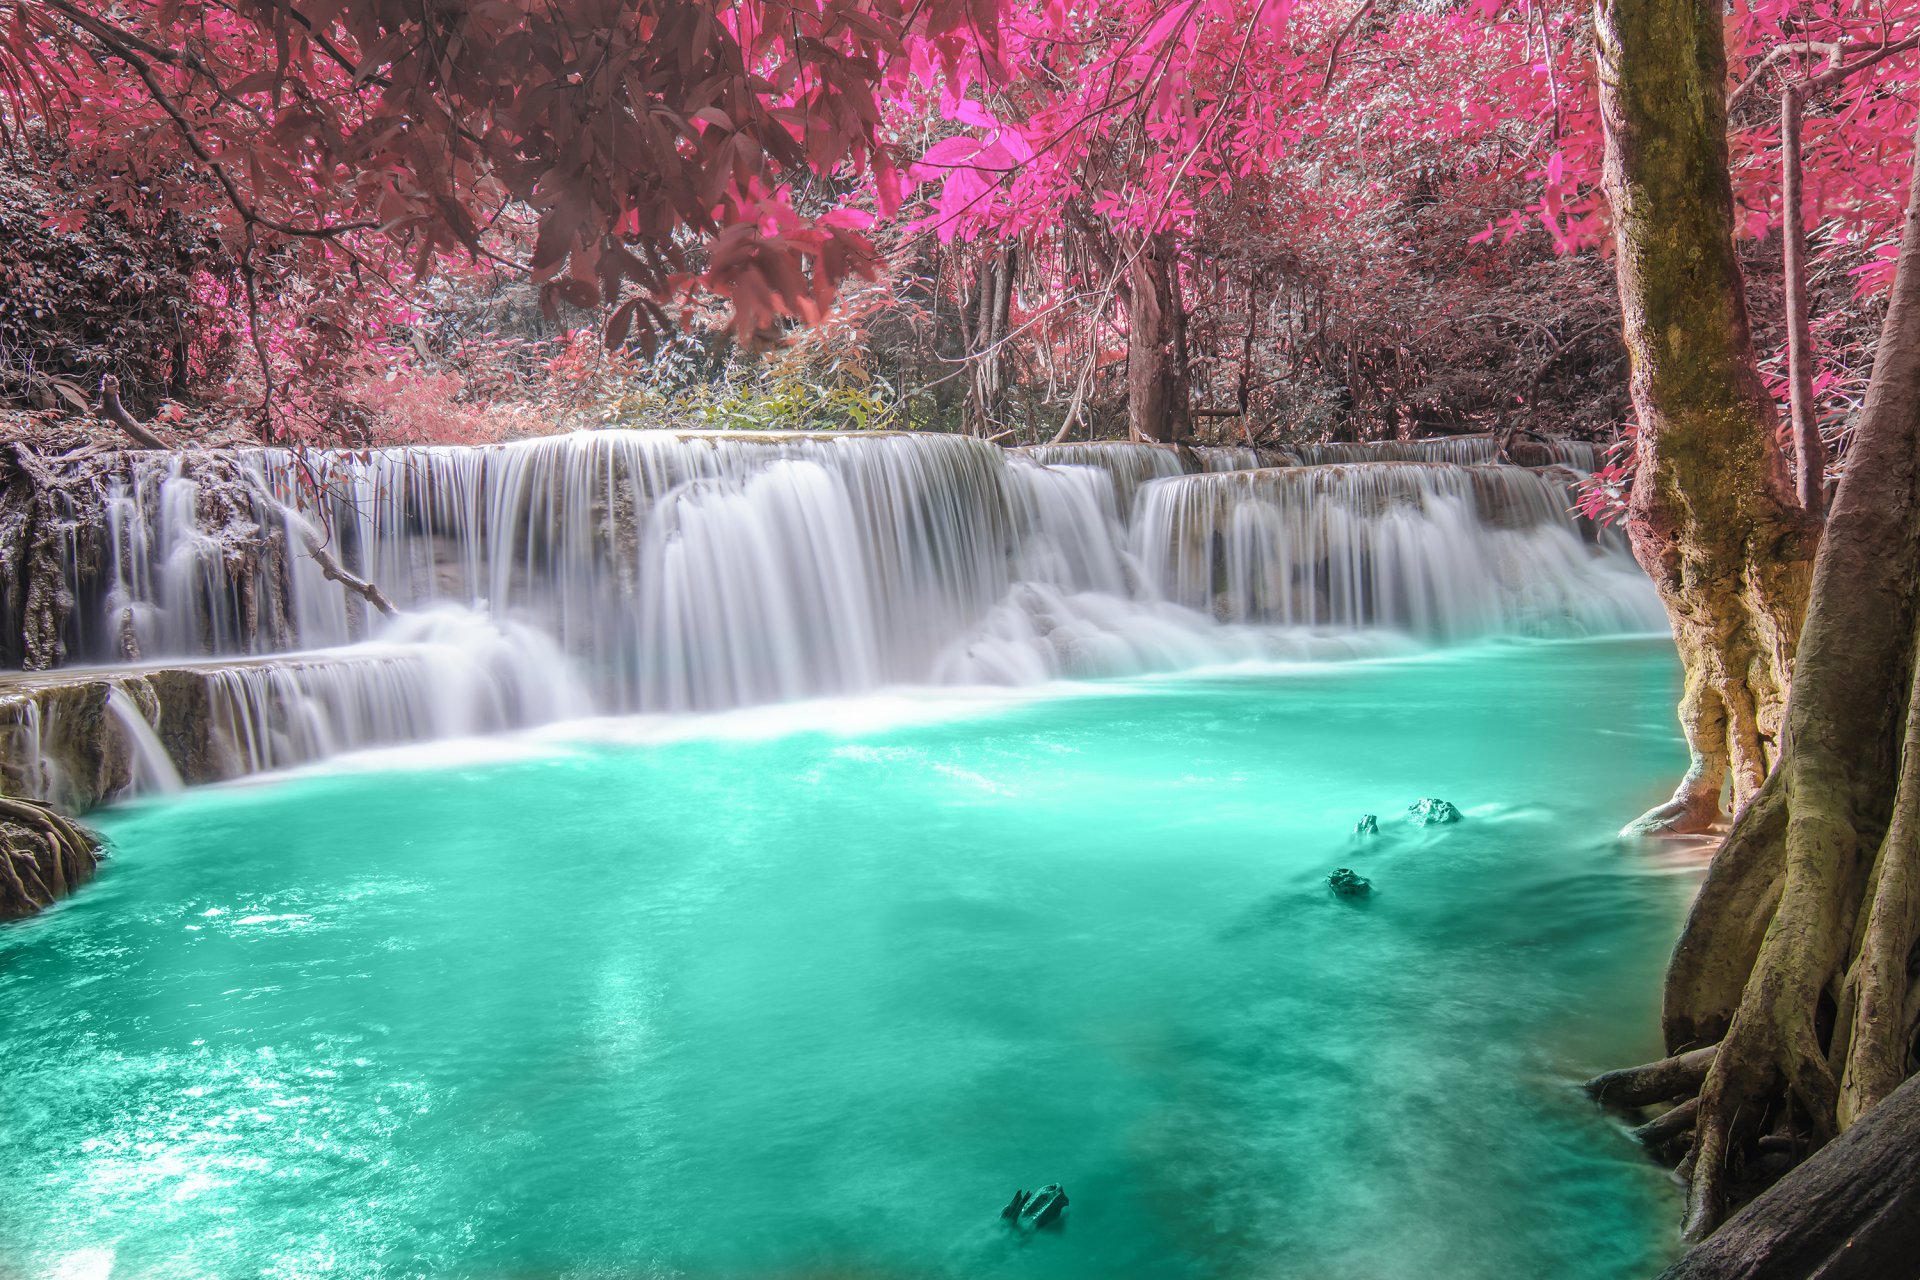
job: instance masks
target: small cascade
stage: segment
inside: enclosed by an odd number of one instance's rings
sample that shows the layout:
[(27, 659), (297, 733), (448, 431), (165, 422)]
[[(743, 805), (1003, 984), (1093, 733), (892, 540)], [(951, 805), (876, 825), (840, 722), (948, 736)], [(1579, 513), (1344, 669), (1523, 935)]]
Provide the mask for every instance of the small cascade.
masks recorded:
[(205, 672), (208, 714), (215, 753), (228, 754), (210, 765), (225, 777), (287, 768), (356, 750), (500, 732), (592, 714), (594, 704), (553, 642), (535, 629), (515, 624), (496, 625), (483, 617), (448, 608), (408, 617), (375, 644), (291, 659), (211, 668)]
[[(1308, 466), (1373, 462), (1440, 462), (1461, 465), (1490, 465), (1499, 460), (1500, 441), (1491, 435), (1467, 435), (1410, 441), (1381, 441), (1310, 444), (1296, 447), (1300, 461)], [(1560, 465), (1586, 472), (1598, 470), (1602, 447), (1589, 441), (1524, 439), (1514, 442), (1512, 462), (1535, 467)]]
[[(150, 721), (158, 716), (158, 706), (150, 684), (141, 679), (111, 686), (106, 696), (106, 710), (117, 725), (128, 747), (130, 776), (129, 789), (136, 793), (173, 793), (183, 789), (184, 781)], [(136, 692), (144, 695), (144, 699), (136, 699)]]
[[(46, 606), (13, 622), (92, 671), (0, 678), (0, 764), (15, 791), (85, 802), (311, 761), (337, 752), (532, 725), (585, 714), (701, 711), (899, 686), (1110, 676), (1261, 658), (1314, 660), (1491, 634), (1575, 635), (1661, 626), (1655, 597), (1617, 539), (1570, 518), (1572, 470), (1387, 462), (1318, 466), (1253, 448), (1104, 443), (1002, 450), (975, 438), (875, 433), (696, 433), (604, 430), (492, 447), (98, 455), (65, 492), (99, 494), (95, 517), (76, 503), (60, 527), (72, 548), (55, 581), (0, 595), (0, 607)], [(311, 549), (374, 583), (402, 612), (387, 619), (331, 578)], [(1425, 442), (1471, 452), (1484, 439)]]
[(1500, 442), (1489, 435), (1469, 435), (1408, 441), (1339, 442), (1303, 445), (1296, 448), (1302, 462), (1307, 465), (1350, 464), (1372, 462), (1441, 462), (1459, 465), (1484, 465), (1494, 463), (1498, 456)]
[(1430, 641), (1454, 641), (1495, 634), (1558, 636), (1658, 629), (1665, 621), (1653, 593), (1631, 561), (1593, 545), (1567, 510), (1566, 487), (1551, 476), (1512, 467), (1463, 467), (1408, 463), (1364, 463), (1190, 477), (1159, 482), (1144, 490), (1132, 537), (1150, 581), (1170, 600), (1229, 622), (1344, 629), (1390, 628)]
[(591, 715), (596, 705), (553, 642), (537, 629), (456, 609), (437, 609), (401, 618), (380, 642), (278, 658), (84, 670), (0, 683), (0, 790), (81, 810), (120, 796), (160, 792), (318, 761), (344, 752), (506, 731)]
[(1118, 511), (1123, 521), (1130, 517), (1135, 495), (1140, 487), (1151, 480), (1179, 476), (1188, 472), (1177, 446), (1128, 442), (1086, 442), (1029, 446), (1009, 451), (1014, 455), (1045, 465), (1096, 468), (1110, 475)]

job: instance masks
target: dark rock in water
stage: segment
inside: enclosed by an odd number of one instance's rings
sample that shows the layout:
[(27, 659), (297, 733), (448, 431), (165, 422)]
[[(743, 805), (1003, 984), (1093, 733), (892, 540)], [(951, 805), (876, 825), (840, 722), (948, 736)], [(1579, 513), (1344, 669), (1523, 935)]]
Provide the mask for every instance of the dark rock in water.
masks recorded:
[(1354, 835), (1366, 836), (1377, 835), (1379, 831), (1377, 815), (1371, 814), (1364, 814), (1356, 825)]
[(1063, 1212), (1069, 1201), (1063, 1187), (1058, 1184), (1048, 1184), (1032, 1194), (1018, 1189), (1009, 1203), (1000, 1216), (1016, 1229), (1031, 1231), (1058, 1226)]
[(1364, 896), (1370, 893), (1371, 885), (1369, 880), (1346, 868), (1339, 868), (1328, 877), (1329, 886), (1336, 895), (1346, 897)]
[(1445, 800), (1433, 798), (1423, 798), (1408, 808), (1408, 819), (1418, 826), (1458, 823), (1461, 819), (1461, 814), (1453, 804)]

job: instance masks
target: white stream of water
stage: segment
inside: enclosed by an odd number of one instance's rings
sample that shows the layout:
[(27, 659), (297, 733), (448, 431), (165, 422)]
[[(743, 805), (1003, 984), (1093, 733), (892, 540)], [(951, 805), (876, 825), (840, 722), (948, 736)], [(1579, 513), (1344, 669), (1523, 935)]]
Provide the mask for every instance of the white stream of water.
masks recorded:
[[(708, 710), (909, 685), (1015, 683), (1175, 669), (1253, 658), (1320, 658), (1495, 634), (1578, 635), (1661, 627), (1652, 588), (1618, 546), (1572, 520), (1564, 476), (1512, 467), (1400, 464), (1254, 468), (1281, 460), (1249, 449), (1183, 450), (1151, 445), (1075, 445), (1010, 452), (955, 436), (722, 434), (600, 431), (499, 446), (295, 454), (261, 449), (239, 456), (265, 489), (302, 508), (340, 562), (376, 583), (405, 612), (385, 621), (296, 552), (280, 573), (233, 553), (232, 529), (254, 522), (295, 548), (298, 518), (253, 499), (219, 499), (192, 457), (142, 455), (122, 476), (109, 501), (110, 563), (103, 583), (74, 582), (82, 607), (68, 644), (78, 658), (107, 662), (128, 619), (144, 666), (227, 658), (210, 677), (209, 708), (243, 771), (275, 768), (347, 749), (504, 729), (590, 713)], [(134, 744), (136, 788), (168, 786), (155, 718), (119, 689), (110, 710)]]

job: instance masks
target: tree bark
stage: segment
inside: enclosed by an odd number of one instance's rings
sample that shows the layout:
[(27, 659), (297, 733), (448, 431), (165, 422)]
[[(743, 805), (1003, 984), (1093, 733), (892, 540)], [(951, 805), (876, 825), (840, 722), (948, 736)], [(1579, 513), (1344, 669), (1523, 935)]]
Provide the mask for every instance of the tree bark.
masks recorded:
[(1920, 1005), (1911, 965), (1920, 947), (1920, 694), (1915, 646), (1920, 643), (1920, 166), (1916, 166), (1892, 292), (1867, 397), (1816, 564), (1778, 766), (1739, 816), (1709, 868), (1668, 970), (1662, 1021), (1671, 1053), (1718, 1045), (1699, 1092), (1689, 1165), (1688, 1236), (1710, 1234), (1728, 1209), (1771, 1177), (1763, 1146), (1804, 1155), (1869, 1113), (1915, 1071)]
[(1717, 0), (1599, 0), (1596, 6), (1600, 95), (1606, 138), (1605, 186), (1615, 215), (1618, 281), (1640, 431), (1627, 526), (1636, 556), (1655, 581), (1667, 608), (1687, 677), (1680, 715), (1693, 759), (1671, 801), (1632, 824), (1628, 830), (1685, 832), (1708, 830), (1721, 820), (1721, 792), (1730, 776), (1736, 808), (1755, 795), (1775, 761), (1816, 534), (1798, 508), (1775, 434), (1775, 410), (1756, 369), (1744, 290), (1733, 246), (1733, 210), (1727, 157), (1723, 17)]
[(1185, 323), (1177, 277), (1178, 267), (1170, 237), (1163, 234), (1152, 237), (1133, 257), (1128, 270), (1129, 286), (1122, 296), (1128, 311), (1128, 407), (1131, 438), (1153, 442), (1178, 442), (1188, 437), (1190, 421), (1187, 371), (1185, 357)]
[(1008, 244), (980, 263), (976, 293), (977, 315), (971, 335), (967, 415), (969, 433), (984, 439), (998, 432), (1005, 416), (1005, 366), (1003, 346), (1007, 333), (1016, 269), (1016, 249)]
[(1910, 1082), (1873, 1115), (1781, 1180), (1663, 1275), (1660, 1280), (1893, 1280), (1920, 1271), (1920, 1080)]
[(1826, 454), (1813, 393), (1812, 345), (1806, 260), (1807, 251), (1801, 149), (1803, 98), (1800, 88), (1789, 81), (1781, 90), (1782, 187), (1783, 195), (1783, 263), (1792, 435), (1794, 445), (1797, 498), (1802, 509), (1815, 519), (1823, 515)]

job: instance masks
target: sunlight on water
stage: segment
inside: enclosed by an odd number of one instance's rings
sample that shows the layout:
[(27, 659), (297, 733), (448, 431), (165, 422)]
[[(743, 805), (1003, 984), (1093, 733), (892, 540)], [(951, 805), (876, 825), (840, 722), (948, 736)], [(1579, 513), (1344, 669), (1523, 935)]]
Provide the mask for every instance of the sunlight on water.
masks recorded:
[[(1, 933), (0, 1276), (210, 1276), (1183, 1277), (1636, 1277), (1670, 1256), (1675, 1205), (1667, 1180), (1570, 1087), (1588, 1072), (1654, 1053), (1657, 978), (1693, 880), (1668, 852), (1610, 834), (1660, 795), (1678, 765), (1672, 649), (1657, 641), (1489, 646), (1439, 657), (1084, 687), (1063, 698), (821, 703), (762, 721), (590, 722), (429, 768), (342, 771), (188, 795), (105, 816), (117, 853), (96, 883), (50, 914)], [(1056, 1179), (1072, 1194), (1066, 1231), (1017, 1243), (996, 1222), (1011, 1192)], [(1461, 825), (1420, 831), (1397, 816), (1426, 794), (1460, 805)], [(1335, 900), (1323, 880), (1338, 865), (1373, 878), (1371, 899)], [(1380, 814), (1383, 836), (1363, 844), (1349, 833), (1362, 812)]]

